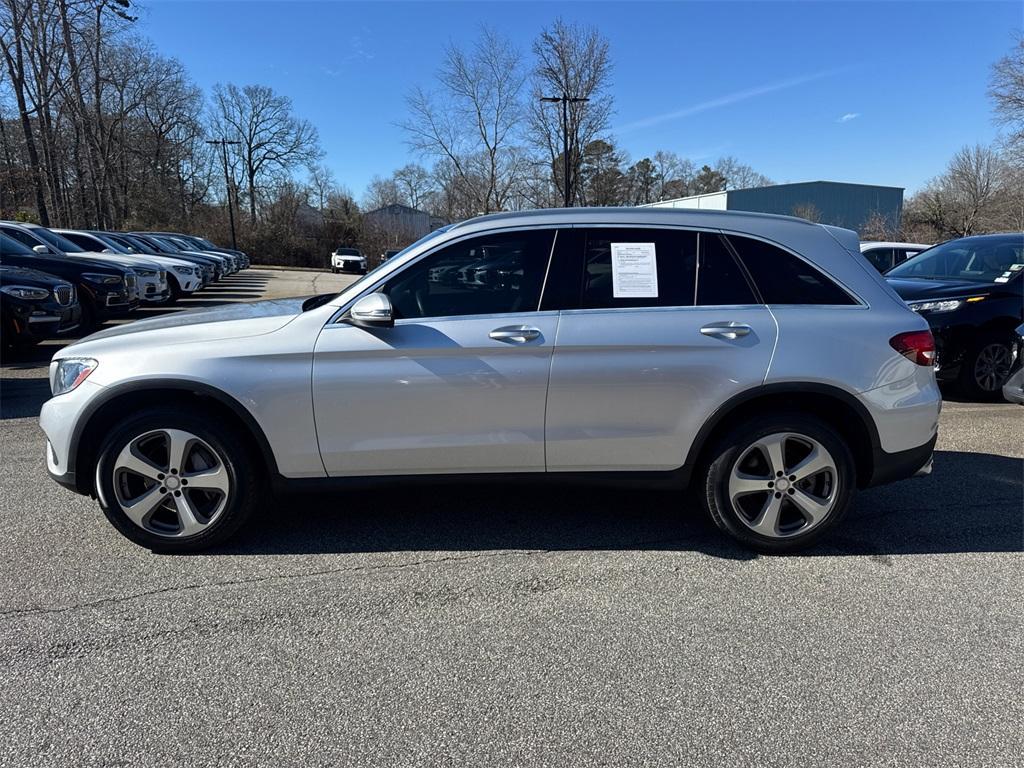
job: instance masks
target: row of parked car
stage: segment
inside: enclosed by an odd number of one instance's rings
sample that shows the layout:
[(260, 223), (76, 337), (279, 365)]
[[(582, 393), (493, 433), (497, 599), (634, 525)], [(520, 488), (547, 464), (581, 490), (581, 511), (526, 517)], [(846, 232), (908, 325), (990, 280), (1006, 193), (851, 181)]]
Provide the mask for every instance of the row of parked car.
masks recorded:
[(167, 305), (191, 295), (206, 286), (249, 266), (249, 260), (244, 252), (219, 247), (205, 238), (170, 232), (113, 232), (47, 228), (30, 223), (0, 221), (0, 333), (5, 347), (34, 345), (43, 339), (85, 333), (109, 319), (128, 315), (143, 305)]

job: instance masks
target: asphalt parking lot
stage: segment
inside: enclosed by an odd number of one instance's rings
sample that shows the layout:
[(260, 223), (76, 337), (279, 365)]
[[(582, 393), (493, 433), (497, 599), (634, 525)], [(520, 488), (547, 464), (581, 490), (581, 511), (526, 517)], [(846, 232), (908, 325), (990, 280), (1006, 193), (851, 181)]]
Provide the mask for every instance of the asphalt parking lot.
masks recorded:
[[(335, 497), (285, 497), (228, 548), (190, 557), (156, 556), (120, 538), (92, 502), (58, 487), (46, 477), (37, 408), (48, 395), (45, 366), (56, 346), (4, 361), (0, 387), (0, 569), (0, 690), (7, 736), (0, 745), (0, 764), (9, 765), (768, 765), (1021, 765), (1024, 748), (1024, 558), (1024, 407), (947, 402), (932, 476), (860, 493), (853, 511), (826, 544), (802, 556), (756, 557), (724, 540), (697, 513), (691, 500), (663, 492), (493, 486), (361, 492)], [(353, 278), (320, 273), (249, 270), (191, 300), (197, 306), (334, 290)]]

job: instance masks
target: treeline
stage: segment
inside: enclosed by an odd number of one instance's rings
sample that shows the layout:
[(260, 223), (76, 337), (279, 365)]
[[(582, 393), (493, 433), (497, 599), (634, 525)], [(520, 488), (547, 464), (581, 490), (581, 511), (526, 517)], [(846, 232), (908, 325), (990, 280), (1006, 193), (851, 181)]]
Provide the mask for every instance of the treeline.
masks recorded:
[[(226, 202), (236, 210), (238, 243), (263, 261), (321, 264), (329, 249), (340, 244), (357, 245), (380, 236), (363, 230), (361, 212), (399, 201), (451, 221), (487, 212), (562, 205), (567, 183), (574, 205), (629, 205), (771, 181), (730, 156), (703, 167), (668, 150), (632, 162), (608, 130), (612, 107), (608, 43), (595, 31), (557, 21), (539, 34), (528, 57), (495, 32), (485, 28), (468, 48), (449, 47), (435, 81), (410, 91), (405, 128), (410, 150), (421, 160), (371, 182), (359, 206), (323, 163), (317, 128), (294, 114), (289, 99), (264, 86), (223, 84), (204, 95), (178, 60), (161, 55), (136, 29), (134, 0), (0, 0), (0, 217), (31, 219), (47, 225), (107, 228), (164, 228), (203, 232), (225, 243), (229, 238)], [(568, 133), (563, 137), (560, 106), (539, 100), (547, 92), (578, 98), (566, 110)], [(568, 165), (561, 147), (568, 143)]]
[[(0, 216), (60, 226), (186, 230), (229, 242), (227, 203), (236, 213), (238, 243), (258, 261), (323, 266), (332, 247), (357, 244), (372, 253), (385, 241), (364, 225), (363, 213), (397, 201), (449, 222), (495, 211), (574, 205), (638, 205), (695, 194), (770, 184), (770, 180), (732, 156), (700, 164), (666, 149), (635, 160), (623, 150), (613, 132), (612, 65), (608, 42), (597, 30), (556, 21), (539, 34), (525, 53), (496, 31), (484, 28), (468, 46), (449, 45), (435, 77), (411, 89), (401, 126), (416, 161), (371, 181), (359, 204), (324, 164), (317, 128), (294, 113), (289, 99), (265, 86), (221, 84), (205, 95), (178, 60), (161, 55), (135, 28), (135, 0), (0, 0)], [(880, 232), (885, 222), (867, 222), (863, 235), (929, 240), (994, 229), (1022, 229), (1024, 206), (1021, 168), (1024, 155), (1024, 42), (1019, 41), (1012, 53), (994, 65), (991, 96), (1007, 133), (995, 146), (964, 148), (943, 173), (907, 202), (901, 232)]]

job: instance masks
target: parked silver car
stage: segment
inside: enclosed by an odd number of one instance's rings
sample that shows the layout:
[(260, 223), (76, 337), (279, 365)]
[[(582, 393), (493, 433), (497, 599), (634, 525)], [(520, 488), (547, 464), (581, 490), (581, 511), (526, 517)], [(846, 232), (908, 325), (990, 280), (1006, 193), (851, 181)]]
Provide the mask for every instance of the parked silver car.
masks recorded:
[[(934, 345), (926, 322), (906, 306), (860, 254), (856, 233), (792, 218), (756, 214), (647, 208), (556, 210), (485, 216), (433, 232), (337, 295), (239, 305), (148, 320), (104, 331), (60, 351), (51, 363), (52, 398), (42, 408), (49, 471), (59, 483), (95, 497), (116, 528), (138, 544), (164, 551), (192, 551), (224, 540), (238, 529), (269, 489), (345, 486), (355, 479), (533, 473), (556, 479), (584, 475), (698, 486), (714, 523), (744, 543), (764, 551), (784, 551), (811, 543), (839, 523), (857, 489), (929, 472), (941, 401), (933, 373)], [(470, 284), (434, 278), (477, 265), (489, 276)]]

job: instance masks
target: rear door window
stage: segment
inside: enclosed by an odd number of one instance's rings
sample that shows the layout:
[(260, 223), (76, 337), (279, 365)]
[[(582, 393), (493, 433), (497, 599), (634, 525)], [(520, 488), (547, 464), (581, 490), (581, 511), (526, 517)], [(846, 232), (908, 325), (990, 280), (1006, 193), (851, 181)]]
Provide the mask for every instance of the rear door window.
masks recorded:
[(697, 232), (679, 230), (632, 228), (583, 229), (583, 276), (579, 308), (681, 307), (694, 305), (698, 241)]

